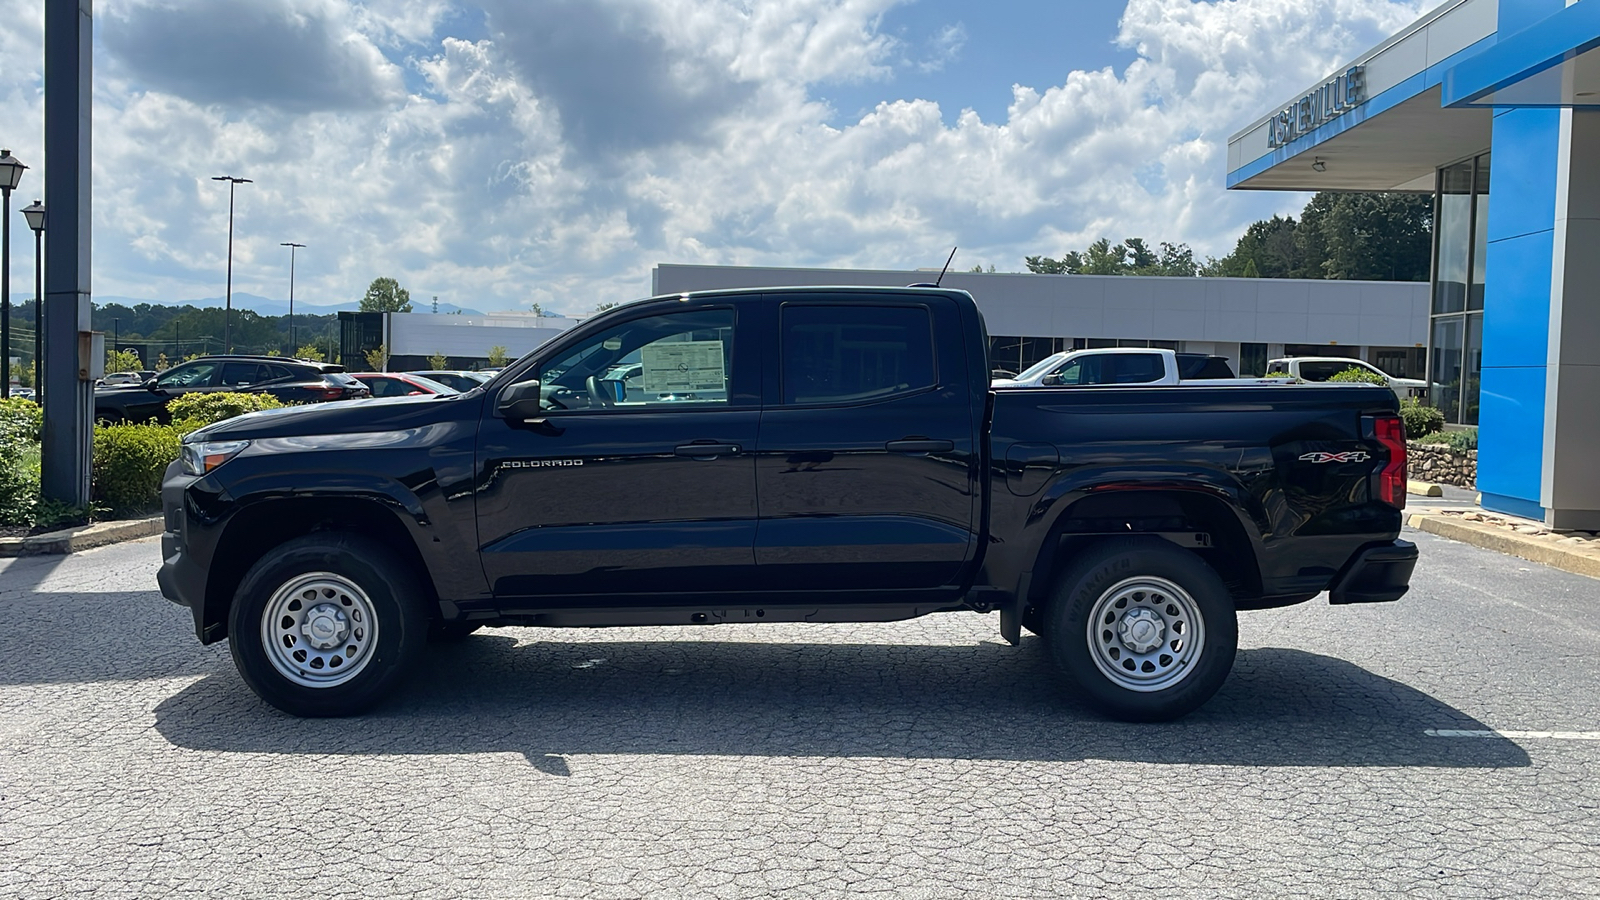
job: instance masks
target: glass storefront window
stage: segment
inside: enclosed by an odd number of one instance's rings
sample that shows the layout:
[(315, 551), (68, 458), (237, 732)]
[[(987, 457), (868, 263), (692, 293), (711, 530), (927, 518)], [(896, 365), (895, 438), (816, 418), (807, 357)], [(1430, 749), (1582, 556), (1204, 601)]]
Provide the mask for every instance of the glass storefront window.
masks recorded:
[(1474, 166), (1472, 159), (1439, 170), (1436, 224), (1437, 234), (1437, 253), (1435, 262), (1433, 308), (1434, 314), (1458, 312), (1464, 309), (1468, 282), (1472, 233), (1472, 197)]
[(1460, 423), (1468, 425), (1478, 424), (1479, 402), (1479, 393), (1482, 363), (1482, 315), (1469, 315), (1465, 317), (1466, 334)]
[(1478, 158), (1476, 181), (1474, 187), (1474, 226), (1472, 250), (1472, 277), (1467, 299), (1467, 309), (1472, 310), (1483, 310), (1487, 241), (1489, 189), (1490, 156), (1486, 154)]
[(1241, 377), (1260, 377), (1265, 374), (1268, 361), (1268, 346), (1264, 343), (1241, 343), (1238, 373)]
[(1434, 318), (1432, 336), (1429, 397), (1432, 404), (1443, 412), (1448, 423), (1460, 422), (1460, 401), (1463, 385), (1463, 315)]

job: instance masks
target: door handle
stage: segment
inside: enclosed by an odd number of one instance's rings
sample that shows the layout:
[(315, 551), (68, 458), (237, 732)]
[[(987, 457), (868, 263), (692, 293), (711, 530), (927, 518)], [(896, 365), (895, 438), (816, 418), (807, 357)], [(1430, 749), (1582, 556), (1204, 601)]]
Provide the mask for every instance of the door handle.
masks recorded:
[(705, 442), (682, 445), (675, 448), (675, 455), (685, 457), (689, 457), (699, 460), (711, 460), (721, 456), (728, 456), (737, 455), (742, 451), (738, 444)]
[(953, 441), (947, 440), (913, 439), (890, 441), (884, 446), (888, 452), (911, 453), (918, 453), (941, 452), (953, 450), (954, 445)]

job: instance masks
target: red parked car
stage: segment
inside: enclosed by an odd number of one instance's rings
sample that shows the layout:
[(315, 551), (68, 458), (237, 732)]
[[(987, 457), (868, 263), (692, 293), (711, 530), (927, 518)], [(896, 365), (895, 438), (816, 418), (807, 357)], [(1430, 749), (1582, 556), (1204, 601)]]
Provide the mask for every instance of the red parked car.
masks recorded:
[(415, 375), (396, 373), (356, 373), (353, 377), (368, 387), (373, 397), (388, 397), (439, 394), (458, 394), (457, 390), (441, 383)]

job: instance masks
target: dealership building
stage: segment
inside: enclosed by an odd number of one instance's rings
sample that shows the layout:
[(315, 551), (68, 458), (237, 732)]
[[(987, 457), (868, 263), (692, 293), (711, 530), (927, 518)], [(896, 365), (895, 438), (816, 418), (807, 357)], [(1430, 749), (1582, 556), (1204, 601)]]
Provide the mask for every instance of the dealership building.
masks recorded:
[[(1154, 347), (1224, 356), (1241, 375), (1264, 375), (1268, 359), (1284, 356), (1338, 356), (1364, 359), (1395, 376), (1420, 377), (1425, 359), (1429, 288), (1426, 283), (1233, 278), (1197, 278), (949, 272), (941, 285), (970, 292), (983, 312), (991, 338), (991, 366), (1016, 373), (1059, 350), (1121, 346)], [(806, 285), (867, 285), (900, 286), (937, 279), (938, 271), (659, 265), (652, 272), (651, 294), (669, 294), (699, 290)]]
[(1433, 274), (1427, 316), (1428, 368), (1437, 401), (1452, 423), (1480, 425), (1478, 484), (1485, 508), (1541, 519), (1558, 528), (1600, 529), (1600, 276), (1600, 0), (1453, 0), (1269, 110), (1229, 140), (1226, 183), (1233, 190), (1432, 191), (1436, 201)]

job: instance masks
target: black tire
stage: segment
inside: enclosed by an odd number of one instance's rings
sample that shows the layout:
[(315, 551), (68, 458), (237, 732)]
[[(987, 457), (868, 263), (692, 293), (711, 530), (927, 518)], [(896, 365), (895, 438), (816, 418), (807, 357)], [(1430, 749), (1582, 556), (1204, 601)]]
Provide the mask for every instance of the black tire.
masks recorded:
[[(1202, 705), (1219, 689), (1231, 670), (1237, 649), (1237, 619), (1231, 597), (1218, 575), (1201, 559), (1158, 538), (1116, 538), (1092, 546), (1062, 573), (1045, 614), (1046, 648), (1073, 692), (1105, 715), (1126, 721), (1147, 722), (1178, 719)], [(1091, 614), (1097, 619), (1098, 630), (1090, 631)]]
[[(290, 714), (307, 717), (345, 716), (363, 712), (384, 697), (412, 667), (426, 640), (428, 624), (423, 598), (410, 577), (411, 567), (376, 541), (356, 535), (328, 532), (299, 537), (270, 550), (244, 575), (229, 612), (229, 641), (235, 664), (246, 683), (266, 702)], [(278, 612), (264, 622), (270, 604)], [(319, 637), (329, 643), (325, 647), (314, 644)]]
[(462, 641), (479, 630), (482, 626), (476, 623), (446, 622), (435, 620), (430, 623), (428, 637), (429, 643), (453, 643)]

